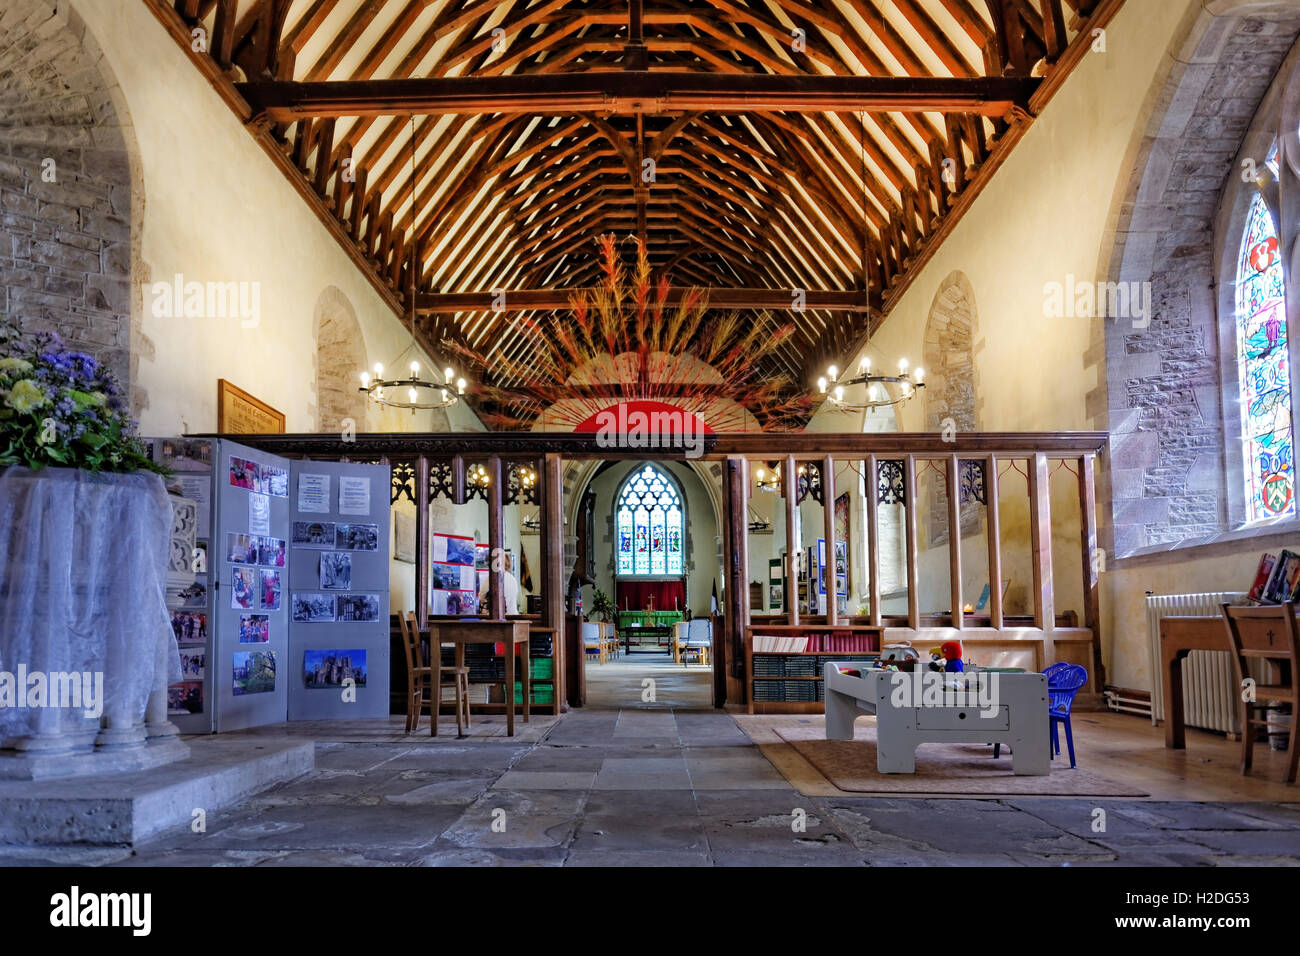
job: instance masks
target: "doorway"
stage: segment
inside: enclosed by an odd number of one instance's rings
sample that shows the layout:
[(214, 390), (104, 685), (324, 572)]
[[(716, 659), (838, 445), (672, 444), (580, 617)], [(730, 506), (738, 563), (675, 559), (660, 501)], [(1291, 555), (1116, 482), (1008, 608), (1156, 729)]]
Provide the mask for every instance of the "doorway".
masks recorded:
[(587, 528), (587, 542), (575, 541), (575, 549), (591, 580), (582, 587), (586, 697), (587, 707), (671, 707), (681, 709), (711, 709), (713, 700), (712, 641), (722, 637), (712, 633), (722, 569), (718, 555), (720, 518), (717, 502), (720, 487), (709, 487), (708, 463), (658, 460), (588, 462), (569, 487), (584, 514), (570, 526)]

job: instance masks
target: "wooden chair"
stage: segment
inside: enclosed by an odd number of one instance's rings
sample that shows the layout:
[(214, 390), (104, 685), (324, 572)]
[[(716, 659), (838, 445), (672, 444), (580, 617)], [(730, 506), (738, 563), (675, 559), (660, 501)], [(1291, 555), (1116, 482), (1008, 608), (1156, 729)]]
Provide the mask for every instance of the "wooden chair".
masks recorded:
[[(431, 718), (431, 736), (437, 736), (443, 676), (450, 677), (456, 694), (454, 699), (458, 736), (463, 736), (469, 725), (468, 667), (434, 667), (424, 663), (425, 658), (419, 640), (419, 632), (414, 610), (399, 615), (408, 668), (408, 685), (406, 733), (412, 733), (417, 729), (421, 711), (428, 706)], [(436, 628), (430, 628), (430, 657), (441, 654)]]
[[(1300, 632), (1297, 627), (1295, 605), (1288, 602), (1279, 606), (1233, 607), (1226, 603), (1222, 606), (1238, 684), (1242, 733), (1241, 773), (1246, 774), (1251, 769), (1256, 728), (1288, 726), (1290, 735), (1282, 778), (1283, 783), (1295, 782), (1300, 754), (1297, 738), (1300, 730), (1300, 690), (1296, 682), (1296, 668), (1300, 655)], [(1250, 676), (1248, 664), (1251, 660), (1268, 664), (1267, 673), (1271, 676), (1277, 669), (1279, 683), (1255, 684), (1252, 701), (1240, 699), (1252, 695), (1245, 693), (1244, 680)], [(1290, 703), (1290, 719), (1285, 723), (1252, 716), (1252, 711), (1259, 711), (1277, 703)]]

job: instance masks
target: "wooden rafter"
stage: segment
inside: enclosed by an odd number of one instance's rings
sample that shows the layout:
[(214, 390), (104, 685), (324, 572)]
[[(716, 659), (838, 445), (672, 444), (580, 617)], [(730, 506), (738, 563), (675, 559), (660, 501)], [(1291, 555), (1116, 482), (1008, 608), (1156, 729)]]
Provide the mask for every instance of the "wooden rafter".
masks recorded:
[[(189, 29), (202, 25), (213, 41), (191, 58), (399, 313), (408, 308), (412, 280), (423, 308), (417, 331), (428, 349), (449, 338), (519, 358), (528, 342), (516, 320), (527, 317), (547, 329), (562, 313), (570, 291), (597, 279), (597, 235), (643, 236), (652, 268), (676, 286), (708, 285), (718, 306), (780, 308), (794, 288), (807, 291), (805, 309), (785, 312), (797, 330), (773, 360), (796, 378), (828, 358), (847, 359), (869, 327), (875, 328), (1086, 49), (1092, 27), (1108, 22), (1123, 0), (636, 0), (393, 0), (142, 0), (189, 52)], [(493, 291), (503, 289), (510, 306), (492, 309)], [(420, 172), (411, 202), (412, 145)]]

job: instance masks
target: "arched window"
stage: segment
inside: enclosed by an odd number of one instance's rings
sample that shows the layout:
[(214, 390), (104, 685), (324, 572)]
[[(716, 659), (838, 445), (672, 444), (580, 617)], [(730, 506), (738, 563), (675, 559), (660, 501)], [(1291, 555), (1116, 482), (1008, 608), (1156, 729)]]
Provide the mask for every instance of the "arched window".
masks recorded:
[(632, 472), (625, 481), (616, 500), (617, 560), (617, 574), (621, 576), (650, 575), (681, 575), (684, 570), (683, 550), (684, 504), (675, 483), (664, 473), (650, 463)]
[(1293, 430), (1283, 276), (1277, 229), (1269, 209), (1262, 196), (1257, 193), (1250, 204), (1238, 261), (1236, 291), (1236, 338), (1247, 522), (1295, 515)]

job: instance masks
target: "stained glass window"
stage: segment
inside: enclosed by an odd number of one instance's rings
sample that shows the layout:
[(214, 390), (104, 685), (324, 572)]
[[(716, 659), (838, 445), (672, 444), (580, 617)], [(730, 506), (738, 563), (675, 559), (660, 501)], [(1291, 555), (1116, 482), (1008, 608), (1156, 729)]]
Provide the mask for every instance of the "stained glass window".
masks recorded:
[(684, 505), (674, 484), (655, 466), (648, 464), (629, 475), (619, 493), (616, 514), (617, 544), (616, 567), (618, 575), (681, 575), (684, 569), (683, 546)]
[(1236, 339), (1245, 472), (1246, 520), (1250, 522), (1295, 514), (1292, 410), (1282, 266), (1276, 228), (1264, 199), (1256, 194), (1249, 211), (1239, 260), (1236, 291)]

